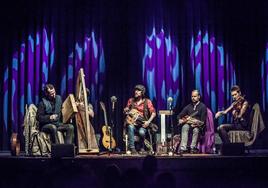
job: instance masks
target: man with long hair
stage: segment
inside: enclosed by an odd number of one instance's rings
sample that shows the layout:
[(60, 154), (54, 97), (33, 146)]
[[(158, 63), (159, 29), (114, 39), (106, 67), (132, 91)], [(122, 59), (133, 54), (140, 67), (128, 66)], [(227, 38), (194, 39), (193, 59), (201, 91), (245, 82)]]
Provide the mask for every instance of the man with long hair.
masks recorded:
[[(132, 153), (136, 153), (136, 149), (134, 143), (134, 136), (135, 130), (139, 135), (141, 139), (140, 141), (141, 145), (141, 152), (145, 151), (144, 150), (144, 141), (147, 130), (147, 129), (156, 115), (155, 109), (153, 105), (151, 100), (145, 97), (146, 88), (142, 85), (136, 85), (134, 89), (134, 97), (129, 99), (127, 105), (124, 109), (124, 112), (129, 115), (127, 115), (126, 124), (127, 124), (128, 138), (129, 143), (128, 148), (131, 152)], [(131, 120), (131, 115), (135, 121), (128, 120), (128, 116)], [(131, 113), (134, 112), (134, 114)]]

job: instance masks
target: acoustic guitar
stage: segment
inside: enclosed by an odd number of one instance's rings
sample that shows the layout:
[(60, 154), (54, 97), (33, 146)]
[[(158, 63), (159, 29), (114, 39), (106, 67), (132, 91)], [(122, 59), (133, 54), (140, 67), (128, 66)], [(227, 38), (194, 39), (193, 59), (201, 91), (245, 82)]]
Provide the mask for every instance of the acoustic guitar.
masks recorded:
[(18, 138), (18, 134), (16, 133), (12, 133), (10, 141), (11, 147), (11, 155), (14, 156), (18, 156), (20, 152), (20, 143)]
[(102, 109), (104, 113), (104, 118), (105, 124), (106, 125), (102, 126), (102, 136), (103, 134), (102, 140), (102, 144), (104, 148), (109, 149), (114, 149), (116, 147), (116, 143), (115, 140), (112, 135), (112, 130), (110, 126), (108, 126), (107, 119), (107, 115), (105, 105), (103, 102), (100, 102), (101, 109)]

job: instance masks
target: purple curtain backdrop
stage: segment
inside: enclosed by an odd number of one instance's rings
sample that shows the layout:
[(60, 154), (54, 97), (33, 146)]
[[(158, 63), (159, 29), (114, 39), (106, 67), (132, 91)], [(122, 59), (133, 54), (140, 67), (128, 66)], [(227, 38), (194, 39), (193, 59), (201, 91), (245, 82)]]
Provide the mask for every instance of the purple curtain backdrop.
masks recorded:
[[(38, 105), (40, 98), (39, 98), (44, 84), (49, 82), (49, 78), (53, 78), (60, 81), (60, 86), (58, 91), (64, 100), (68, 94), (75, 93), (76, 79), (80, 68), (84, 68), (86, 84), (86, 87), (90, 89), (90, 101), (93, 101), (93, 105), (97, 105), (96, 103), (103, 90), (105, 66), (104, 53), (101, 39), (96, 39), (94, 32), (89, 33), (82, 43), (76, 42), (74, 51), (69, 52), (67, 66), (61, 64), (55, 65), (55, 44), (53, 32), (49, 34), (45, 27), (41, 32), (37, 32), (35, 36), (29, 35), (26, 42), (23, 42), (13, 54), (11, 65), (6, 67), (4, 73), (3, 91), (4, 95), (3, 115), (4, 119), (4, 134), (7, 134), (9, 129), (13, 132), (17, 132), (21, 133), (23, 120), (25, 111), (25, 106), (33, 103), (33, 104)], [(56, 68), (61, 70), (55, 74), (54, 73)]]
[(262, 102), (261, 104), (263, 111), (267, 111), (266, 110), (268, 106), (268, 44), (267, 42), (266, 46), (264, 59), (262, 60), (261, 67), (261, 71), (262, 87)]
[[(80, 67), (84, 68), (86, 75), (86, 83), (91, 92), (90, 100), (93, 104), (96, 115), (93, 124), (98, 134), (103, 123), (103, 115), (98, 104), (100, 100), (105, 102), (108, 112), (108, 121), (111, 122), (111, 104), (110, 97), (114, 95), (118, 98), (114, 116), (114, 133), (120, 148), (122, 144), (122, 133), (124, 117), (122, 111), (129, 97), (133, 96), (133, 86), (142, 83), (146, 85), (148, 97), (151, 98), (157, 110), (167, 109), (167, 97), (174, 97), (173, 105), (175, 112), (179, 113), (184, 106), (190, 102), (190, 96), (192, 89), (199, 89), (203, 100), (214, 113), (227, 107), (231, 103), (230, 88), (235, 83), (240, 85), (243, 92), (250, 101), (262, 102), (263, 109), (267, 109), (268, 94), (267, 87), (267, 56), (259, 52), (266, 48), (263, 44), (267, 39), (266, 14), (265, 7), (257, 3), (243, 2), (243, 11), (236, 11), (241, 9), (241, 1), (180, 0), (182, 1), (148, 0), (125, 1), (111, 0), (67, 0), (63, 1), (41, 0), (23, 0), (17, 1), (14, 7), (14, 0), (10, 0), (0, 7), (0, 19), (2, 26), (0, 33), (0, 58), (1, 64), (0, 71), (1, 103), (0, 114), (1, 128), (0, 149), (8, 149), (10, 136), (12, 131), (18, 132), (22, 138), (22, 123), (25, 105), (32, 103), (37, 104), (42, 94), (42, 87), (44, 83), (49, 82), (55, 85), (57, 91), (64, 98), (75, 89), (77, 72)], [(225, 118), (219, 122), (229, 119)]]
[(197, 35), (192, 37), (189, 57), (191, 66), (191, 71), (190, 75), (186, 75), (183, 65), (179, 57), (179, 49), (176, 44), (173, 43), (170, 35), (165, 36), (165, 33), (163, 29), (158, 34), (153, 27), (151, 35), (146, 37), (144, 55), (142, 63), (143, 71), (142, 73), (144, 82), (148, 89), (148, 94), (151, 99), (156, 101), (158, 109), (167, 109), (167, 98), (173, 96), (175, 103), (181, 93), (191, 95), (184, 90), (184, 79), (190, 79), (194, 82), (193, 87), (199, 90), (203, 97), (204, 102), (212, 109), (214, 113), (218, 110), (230, 104), (230, 92), (229, 94), (230, 87), (236, 83), (236, 77), (230, 56), (224, 49), (222, 45), (217, 44), (214, 37), (206, 32), (202, 34), (200, 30)]

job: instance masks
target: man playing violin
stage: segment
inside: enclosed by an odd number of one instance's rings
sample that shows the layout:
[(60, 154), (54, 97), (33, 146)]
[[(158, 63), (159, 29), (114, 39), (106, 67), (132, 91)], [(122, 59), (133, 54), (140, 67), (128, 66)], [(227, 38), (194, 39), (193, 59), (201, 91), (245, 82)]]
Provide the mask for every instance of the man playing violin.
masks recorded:
[(222, 115), (224, 115), (228, 113), (228, 112), (232, 112), (232, 118), (233, 120), (231, 124), (224, 124), (220, 125), (217, 129), (221, 138), (224, 144), (225, 143), (230, 143), (229, 137), (228, 136), (228, 132), (231, 130), (247, 130), (248, 128), (248, 124), (247, 119), (249, 106), (248, 101), (246, 101), (244, 97), (241, 95), (241, 91), (239, 86), (235, 85), (231, 88), (231, 95), (233, 99), (233, 102), (226, 110), (217, 112), (215, 116), (216, 119)]
[[(145, 98), (145, 94), (146, 90), (144, 86), (142, 85), (136, 85), (134, 89), (134, 98), (130, 98), (128, 101), (127, 105), (124, 109), (124, 113), (128, 115), (127, 116), (126, 120), (129, 142), (128, 149), (130, 149), (131, 153), (136, 153), (136, 151), (134, 143), (134, 132), (137, 131), (141, 139), (140, 143), (142, 144), (141, 148), (141, 152), (145, 151), (144, 150), (143, 142), (145, 138), (145, 136), (147, 129), (150, 125), (155, 116), (156, 116), (155, 109), (150, 99)], [(138, 113), (133, 115), (135, 117), (131, 119), (130, 115), (131, 112)]]
[(197, 143), (199, 135), (201, 129), (204, 125), (207, 115), (207, 109), (205, 105), (205, 104), (200, 101), (201, 96), (198, 90), (193, 90), (191, 94), (191, 98), (192, 102), (186, 106), (178, 116), (179, 122), (177, 123), (182, 126), (181, 133), (181, 141), (179, 151), (180, 153), (184, 153), (188, 152), (188, 148), (187, 144), (188, 142), (188, 138), (190, 130), (192, 131), (192, 138), (190, 146), (190, 152), (193, 153), (198, 153), (199, 151), (197, 147)]

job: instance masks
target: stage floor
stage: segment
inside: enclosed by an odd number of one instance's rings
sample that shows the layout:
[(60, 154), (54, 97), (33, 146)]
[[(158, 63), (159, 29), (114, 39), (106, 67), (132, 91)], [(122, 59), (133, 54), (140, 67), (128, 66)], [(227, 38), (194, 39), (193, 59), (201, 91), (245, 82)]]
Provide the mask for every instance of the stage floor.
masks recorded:
[[(159, 174), (167, 172), (171, 173), (175, 177), (177, 187), (196, 187), (268, 187), (268, 150), (253, 150), (249, 153), (241, 156), (224, 156), (216, 154), (187, 154), (170, 156), (168, 155), (154, 155), (156, 163), (152, 163), (155, 174)], [(60, 159), (45, 157), (33, 157), (23, 156), (13, 157), (7, 151), (0, 153), (0, 172), (1, 178), (0, 183), (0, 187), (14, 187), (18, 185), (27, 186), (29, 182), (23, 180), (34, 177), (38, 179), (45, 177), (49, 174), (57, 174), (56, 177), (60, 176), (69, 177), (70, 173), (75, 175), (78, 179), (85, 176), (89, 178), (95, 177), (98, 179), (103, 177), (107, 168), (112, 165), (117, 166), (122, 173), (126, 172), (130, 169), (137, 169), (143, 172), (146, 155), (107, 154), (99, 155), (78, 155), (72, 158), (68, 157)], [(31, 184), (39, 186), (39, 182), (33, 181)], [(14, 182), (10, 178), (10, 176), (18, 180)], [(89, 187), (95, 187), (93, 185)]]

